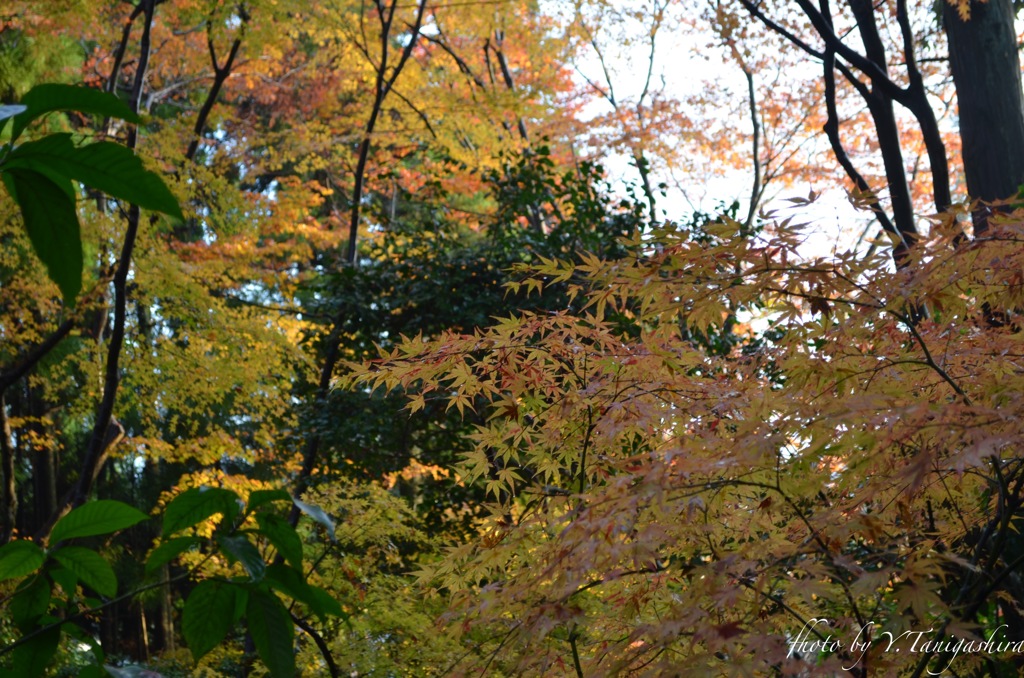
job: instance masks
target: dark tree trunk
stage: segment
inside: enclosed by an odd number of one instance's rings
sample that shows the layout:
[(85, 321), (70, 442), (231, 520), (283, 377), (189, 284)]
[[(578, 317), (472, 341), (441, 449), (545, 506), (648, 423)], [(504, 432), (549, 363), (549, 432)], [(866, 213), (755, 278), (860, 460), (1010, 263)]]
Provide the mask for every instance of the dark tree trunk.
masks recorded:
[[(155, 643), (152, 649), (158, 652), (166, 652), (173, 653), (176, 649), (176, 643), (174, 621), (174, 599), (171, 585), (167, 583), (159, 588), (158, 609), (158, 614), (156, 622), (156, 633)], [(158, 573), (161, 580), (168, 581), (170, 574), (169, 566), (163, 565)]]
[(0, 393), (0, 475), (2, 475), (2, 489), (0, 489), (0, 546), (9, 542), (14, 534), (17, 519), (18, 501), (15, 474), (15, 454), (12, 443), (12, 434), (6, 412), (6, 404), (2, 393)]
[[(970, 20), (962, 20), (954, 7), (945, 2), (944, 24), (949, 43), (950, 65), (958, 98), (960, 131), (968, 192), (972, 198), (988, 201), (1004, 200), (1013, 197), (1024, 180), (1024, 100), (1014, 20), (1013, 0), (992, 0), (982, 3), (975, 0), (971, 4)], [(975, 228), (984, 230), (985, 220), (975, 220)]]
[[(917, 240), (918, 232), (910, 189), (907, 179), (899, 129), (891, 96), (876, 82), (872, 81), (870, 92), (864, 97), (876, 129), (880, 152), (882, 156), (894, 219), (901, 241), (894, 249), (894, 258), (898, 267), (904, 265), (909, 251)], [(876, 20), (874, 5), (868, 0), (851, 0), (850, 6), (855, 18), (861, 39), (865, 46), (865, 55), (883, 74), (888, 72), (887, 57)]]
[(57, 503), (57, 461), (50, 437), (42, 422), (45, 420), (45, 406), (39, 393), (30, 386), (26, 384), (27, 398), (33, 422), (28, 426), (38, 438), (31, 455), (34, 505), (34, 516), (37, 524), (43, 524), (54, 511)]

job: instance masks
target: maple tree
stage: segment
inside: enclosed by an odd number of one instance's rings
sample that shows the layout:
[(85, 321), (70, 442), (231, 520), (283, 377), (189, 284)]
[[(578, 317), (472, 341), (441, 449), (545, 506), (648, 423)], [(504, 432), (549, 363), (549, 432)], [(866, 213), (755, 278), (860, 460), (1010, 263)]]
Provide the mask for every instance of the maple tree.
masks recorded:
[[(19, 1), (0, 27), (4, 199), (0, 204), (0, 410), (2, 466), (0, 669), (19, 676), (61, 671), (100, 676), (133, 661), (161, 671), (294, 674), (662, 675), (1015, 673), (1019, 651), (963, 649), (970, 638), (1021, 638), (1019, 400), (1020, 217), (1015, 124), (1024, 117), (1010, 1), (953, 1), (930, 10), (903, 3), (656, 2), (640, 8), (596, 1), (555, 8), (532, 2), (488, 3), (151, 0), (99, 4), (76, 0), (44, 6)], [(801, 244), (815, 227), (814, 197), (792, 201), (810, 226), (757, 213), (780, 183), (837, 183), (840, 174), (892, 241), (811, 258)], [(675, 26), (706, 56), (741, 72), (743, 87), (675, 97), (657, 69)], [(730, 175), (749, 169), (728, 208), (671, 220), (668, 183)], [(603, 175), (602, 152), (630, 157), (638, 184), (616, 190)], [(634, 93), (615, 63), (639, 47), (645, 68)], [(952, 77), (960, 116), (943, 106)]]

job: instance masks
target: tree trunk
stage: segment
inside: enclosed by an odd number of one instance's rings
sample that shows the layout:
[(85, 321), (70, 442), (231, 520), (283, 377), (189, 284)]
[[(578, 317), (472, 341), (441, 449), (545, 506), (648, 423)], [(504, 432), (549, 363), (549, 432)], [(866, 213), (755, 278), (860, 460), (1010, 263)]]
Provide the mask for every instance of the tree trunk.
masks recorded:
[[(949, 44), (950, 65), (957, 94), (962, 152), (968, 191), (971, 197), (985, 202), (1011, 199), (1024, 181), (1024, 99), (1014, 20), (1015, 16), (1012, 0), (990, 0), (984, 3), (971, 1), (971, 17), (965, 22), (958, 14), (956, 8), (945, 2), (944, 25)], [(976, 234), (984, 231), (986, 224), (983, 210), (981, 219), (975, 219)]]
[(16, 526), (18, 503), (15, 473), (15, 455), (12, 443), (12, 434), (6, 412), (6, 404), (0, 392), (0, 474), (2, 474), (2, 489), (0, 489), (0, 546), (6, 544), (11, 540)]
[[(157, 621), (156, 650), (160, 652), (173, 653), (176, 649), (176, 643), (174, 621), (174, 601), (172, 589), (170, 584), (165, 584), (159, 588), (159, 613)], [(165, 564), (161, 568), (159, 572), (160, 579), (167, 581), (170, 575), (169, 567)]]

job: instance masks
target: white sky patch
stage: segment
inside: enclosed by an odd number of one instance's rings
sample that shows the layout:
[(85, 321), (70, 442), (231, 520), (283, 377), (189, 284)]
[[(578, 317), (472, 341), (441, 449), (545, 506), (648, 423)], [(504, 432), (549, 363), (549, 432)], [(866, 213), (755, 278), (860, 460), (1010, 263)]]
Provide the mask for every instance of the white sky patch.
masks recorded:
[[(708, 46), (708, 36), (696, 34), (690, 27), (667, 18), (658, 31), (650, 87), (678, 101), (703, 94), (707, 87), (718, 87), (716, 94), (724, 101), (743, 102), (741, 109), (746, 110), (747, 86), (743, 72), (726, 50)], [(835, 186), (797, 184), (790, 187), (770, 184), (761, 210), (781, 218), (791, 217), (808, 225), (807, 254), (821, 256), (853, 247), (873, 220), (866, 213), (857, 211), (850, 203), (844, 190)], [(682, 170), (667, 171), (656, 162), (652, 163), (653, 185), (663, 183), (667, 186), (665, 196), (657, 195), (658, 215), (669, 220), (685, 221), (694, 211), (710, 213), (738, 199), (744, 216), (749, 204), (753, 174), (752, 161), (746, 169), (723, 168), (724, 163), (713, 158), (693, 158), (693, 163), (715, 166), (715, 171), (704, 172), (702, 177), (687, 176)], [(619, 105), (634, 104), (643, 92), (649, 66), (650, 44), (640, 23), (630, 19), (630, 25), (607, 27), (608, 36), (601, 45), (604, 49), (604, 65), (592, 48), (585, 50), (575, 63), (578, 87), (593, 91), (592, 83), (605, 89), (607, 85), (606, 70)], [(626, 185), (639, 186), (640, 176), (629, 153), (605, 151), (603, 163), (614, 188), (624, 194)], [(580, 116), (585, 122), (610, 113), (613, 106), (604, 98), (596, 95)], [(572, 18), (572, 4), (550, 0), (541, 4), (545, 10), (561, 17), (567, 24)], [(749, 115), (741, 114), (730, 123), (720, 125), (723, 135), (738, 129), (749, 135), (751, 131)], [(810, 205), (794, 206), (786, 200), (795, 197), (805, 198), (813, 190), (820, 192), (820, 197)], [(818, 64), (807, 63), (805, 77), (817, 76)], [(628, 46), (613, 40), (627, 35), (634, 37)], [(830, 153), (826, 142), (822, 141), (820, 152)], [(876, 235), (877, 228), (871, 226), (868, 240)], [(822, 162), (832, 162), (831, 157), (823, 157)]]

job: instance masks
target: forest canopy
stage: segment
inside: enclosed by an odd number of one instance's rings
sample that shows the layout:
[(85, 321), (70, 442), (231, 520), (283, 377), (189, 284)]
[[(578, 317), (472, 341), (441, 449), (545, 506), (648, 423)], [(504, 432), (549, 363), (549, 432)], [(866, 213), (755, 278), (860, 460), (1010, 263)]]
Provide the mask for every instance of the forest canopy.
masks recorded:
[[(848, 1), (707, 0), (703, 2), (298, 0), (9, 0), (0, 11), (0, 676), (543, 676), (1018, 675), (1024, 660), (1024, 377), (1021, 318), (1024, 301), (1024, 113), (1016, 3), (1010, 0)], [(845, 196), (849, 210), (823, 209), (821, 195)]]

